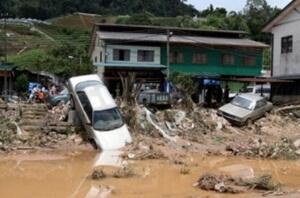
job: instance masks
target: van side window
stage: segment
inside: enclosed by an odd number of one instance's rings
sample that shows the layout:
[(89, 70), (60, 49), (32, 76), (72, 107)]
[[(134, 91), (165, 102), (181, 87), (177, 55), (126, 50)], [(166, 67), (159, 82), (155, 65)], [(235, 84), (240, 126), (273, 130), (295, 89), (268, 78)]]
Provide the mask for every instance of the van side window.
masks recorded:
[(90, 121), (91, 123), (92, 121), (92, 116), (93, 112), (92, 107), (88, 99), (88, 98), (84, 92), (77, 92), (77, 94), (82, 105), (84, 109), (86, 114), (88, 117)]

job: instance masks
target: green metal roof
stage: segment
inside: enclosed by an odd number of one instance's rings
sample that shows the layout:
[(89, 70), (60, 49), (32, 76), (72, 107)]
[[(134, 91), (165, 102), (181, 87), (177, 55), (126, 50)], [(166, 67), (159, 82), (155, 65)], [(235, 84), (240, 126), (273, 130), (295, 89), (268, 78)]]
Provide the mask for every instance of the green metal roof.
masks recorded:
[(15, 65), (9, 64), (1, 64), (0, 62), (0, 71), (12, 71), (17, 67)]
[(100, 67), (111, 67), (128, 68), (166, 68), (166, 66), (165, 65), (157, 64), (149, 64), (133, 63), (94, 63), (95, 66)]

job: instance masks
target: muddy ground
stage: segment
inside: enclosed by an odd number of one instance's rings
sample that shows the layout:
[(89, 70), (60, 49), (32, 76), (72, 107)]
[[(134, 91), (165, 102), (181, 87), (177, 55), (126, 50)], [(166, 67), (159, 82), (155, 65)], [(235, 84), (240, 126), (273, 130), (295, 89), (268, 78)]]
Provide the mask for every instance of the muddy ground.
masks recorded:
[[(282, 187), (276, 184), (281, 184), (277, 177), (273, 178), (274, 173), (270, 167), (266, 172), (262, 171), (257, 174), (253, 174), (251, 180), (243, 179), (244, 175), (236, 177), (231, 176), (220, 171), (215, 172), (214, 170), (197, 172), (197, 166), (203, 167), (202, 161), (210, 160), (214, 157), (222, 157), (241, 160), (241, 163), (234, 163), (234, 173), (239, 172), (240, 168), (244, 171), (253, 172), (253, 167), (243, 167), (243, 163), (248, 159), (259, 160), (293, 160), (296, 164), (300, 156), (300, 121), (292, 108), (276, 109), (250, 125), (242, 127), (232, 126), (228, 121), (216, 115), (216, 110), (197, 107), (191, 110), (184, 109), (179, 107), (168, 110), (158, 111), (154, 113), (141, 106), (122, 109), (127, 124), (133, 137), (133, 143), (125, 148), (121, 157), (127, 162), (168, 163), (166, 166), (176, 166), (179, 171), (175, 174), (188, 176), (189, 185), (195, 190), (216, 191), (217, 193), (234, 194), (242, 193), (243, 197), (300, 197), (298, 191), (300, 184), (295, 186), (287, 185), (283, 183)], [(3, 159), (21, 154), (34, 155), (52, 152), (59, 152), (76, 154), (78, 152), (94, 152), (94, 148), (82, 138), (83, 128), (71, 125), (64, 121), (69, 110), (65, 105), (50, 110), (44, 105), (34, 105), (20, 104), (18, 105), (0, 105), (0, 153)], [(134, 169), (124, 166), (119, 171), (109, 174), (111, 178), (126, 178), (130, 180), (131, 176), (137, 174)], [(108, 173), (99, 172), (93, 173), (92, 169), (88, 171), (89, 179), (94, 176), (100, 178)], [(254, 189), (261, 184), (273, 188)], [(263, 176), (269, 180), (260, 180)], [(163, 194), (154, 194), (159, 197)], [(249, 185), (236, 185), (240, 183)], [(189, 197), (200, 197), (198, 196), (185, 196)], [(190, 160), (195, 157), (196, 161)], [(210, 185), (206, 185), (207, 180)], [(175, 197), (180, 197), (177, 193)]]

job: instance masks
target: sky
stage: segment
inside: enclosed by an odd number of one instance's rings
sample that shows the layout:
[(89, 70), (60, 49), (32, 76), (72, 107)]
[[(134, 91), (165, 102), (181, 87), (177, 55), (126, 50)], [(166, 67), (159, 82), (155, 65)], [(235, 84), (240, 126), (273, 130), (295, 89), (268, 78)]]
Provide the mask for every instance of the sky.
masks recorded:
[[(198, 10), (202, 10), (207, 8), (210, 4), (213, 4), (215, 8), (216, 7), (223, 7), (227, 9), (229, 11), (241, 11), (244, 7), (246, 5), (246, 1), (248, 0), (187, 0), (188, 3), (194, 5)], [(268, 4), (272, 6), (273, 7), (278, 6), (276, 7), (282, 8), (286, 6), (292, 0), (267, 0)]]

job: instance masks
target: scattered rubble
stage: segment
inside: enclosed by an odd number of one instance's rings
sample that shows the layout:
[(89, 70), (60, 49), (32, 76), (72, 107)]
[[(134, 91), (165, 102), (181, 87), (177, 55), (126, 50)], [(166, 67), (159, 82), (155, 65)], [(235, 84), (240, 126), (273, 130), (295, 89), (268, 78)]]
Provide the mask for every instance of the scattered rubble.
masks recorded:
[(264, 175), (250, 179), (246, 179), (236, 178), (226, 175), (220, 175), (212, 174), (208, 173), (210, 174), (205, 174), (201, 176), (197, 183), (194, 185), (196, 186), (203, 190), (211, 191), (215, 191), (221, 193), (230, 193), (234, 194), (244, 192), (250, 189), (268, 191), (274, 191), (279, 188), (279, 184), (277, 184), (273, 181), (272, 180), (272, 176), (268, 175)]
[(154, 145), (147, 145), (143, 143), (145, 142), (140, 142), (136, 141), (134, 144), (128, 147), (127, 152), (124, 153), (122, 157), (127, 159), (136, 160), (141, 160), (158, 159), (165, 159), (166, 157), (164, 153)]
[(93, 180), (101, 180), (108, 177), (120, 178), (124, 178), (133, 177), (135, 175), (134, 170), (131, 166), (127, 165), (123, 165), (122, 167), (112, 170), (114, 171), (109, 171), (105, 172), (104, 169), (100, 168), (95, 168), (92, 173), (90, 177)]
[[(250, 157), (255, 157), (275, 159), (295, 159), (300, 157), (300, 149), (293, 145), (293, 140), (299, 139), (300, 121), (296, 119), (288, 114), (279, 113), (275, 111), (258, 120), (251, 125), (242, 127), (237, 127), (233, 126), (225, 119), (217, 115), (217, 110), (195, 107), (191, 112), (181, 108), (175, 109), (162, 110), (152, 113), (142, 106), (136, 106), (130, 109), (123, 107), (122, 111), (126, 118), (128, 126), (135, 137), (140, 136), (154, 138), (151, 145), (155, 145), (157, 139), (162, 139), (166, 141), (168, 146), (176, 144), (178, 149), (182, 149), (188, 147), (190, 151), (194, 148), (202, 151), (206, 151), (212, 154), (218, 154), (225, 155), (229, 154), (236, 155), (242, 155)], [(132, 159), (145, 158), (149, 157), (144, 153), (148, 153), (151, 159), (152, 154), (147, 151), (142, 152), (138, 155), (132, 155)], [(181, 140), (189, 142), (189, 146), (183, 146), (178, 143)], [(130, 148), (134, 150), (137, 148)]]
[(103, 169), (96, 169), (94, 170), (93, 171), (93, 172), (91, 176), (92, 179), (95, 180), (100, 180), (105, 178), (108, 176), (104, 173)]
[(17, 150), (44, 148), (51, 148), (70, 145), (80, 145), (83, 141), (81, 137), (76, 134), (77, 128), (69, 123), (61, 121), (60, 119), (67, 114), (66, 105), (62, 104), (61, 112), (55, 112), (59, 115), (57, 120), (52, 110), (49, 110), (45, 104), (25, 104), (21, 103), (17, 104), (12, 104), (8, 103), (7, 108), (2, 111), (0, 109), (0, 150), (7, 152)]

